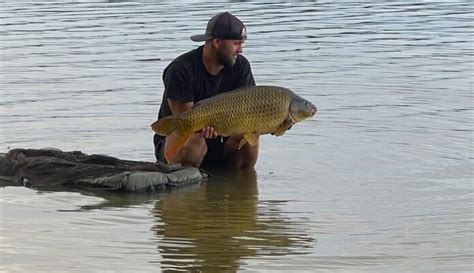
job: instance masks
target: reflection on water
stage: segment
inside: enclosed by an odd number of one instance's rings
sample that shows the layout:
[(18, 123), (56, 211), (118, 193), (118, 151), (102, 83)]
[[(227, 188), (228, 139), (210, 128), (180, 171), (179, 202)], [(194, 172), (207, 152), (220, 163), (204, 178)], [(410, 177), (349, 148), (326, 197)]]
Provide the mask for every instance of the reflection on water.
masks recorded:
[(158, 248), (162, 257), (161, 264), (162, 269), (177, 269), (191, 271), (216, 272), (220, 271), (233, 272), (238, 269), (242, 258), (249, 258), (261, 255), (289, 255), (306, 253), (305, 249), (313, 246), (315, 240), (305, 233), (304, 226), (295, 223), (281, 215), (276, 204), (259, 204), (257, 185), (257, 176), (255, 170), (227, 171), (213, 172), (214, 176), (210, 182), (205, 184), (198, 190), (185, 193), (178, 192), (174, 195), (170, 195), (157, 202), (154, 211), (157, 223), (153, 230), (159, 238)]
[(149, 124), (154, 121), (162, 95), (161, 72), (172, 59), (198, 45), (189, 40), (190, 35), (202, 32), (208, 19), (218, 11), (229, 10), (247, 23), (249, 39), (245, 42), (244, 55), (250, 60), (257, 84), (273, 84), (288, 87), (317, 105), (320, 111), (314, 119), (299, 123), (282, 137), (263, 136), (256, 181), (250, 173), (219, 173), (208, 183), (169, 194), (154, 196), (39, 191), (16, 187), (0, 188), (0, 271), (33, 272), (106, 272), (150, 272), (181, 267), (196, 271), (217, 265), (229, 271), (266, 272), (441, 272), (471, 272), (473, 257), (473, 189), (474, 165), (473, 48), (474, 26), (472, 1), (459, 0), (449, 1), (230, 1), (206, 3), (199, 1), (6, 1), (0, 6), (0, 153), (12, 148), (56, 148), (111, 155), (126, 159), (154, 160)]
[[(146, 271), (157, 267), (164, 271), (221, 272), (236, 272), (250, 259), (304, 255), (310, 254), (316, 244), (315, 234), (309, 234), (308, 218), (300, 217), (293, 219), (287, 216), (281, 208), (287, 202), (272, 200), (259, 200), (257, 172), (253, 170), (212, 170), (213, 178), (205, 183), (186, 186), (156, 195), (93, 191), (72, 192), (70, 188), (59, 188), (55, 191), (38, 189), (25, 191), (23, 187), (8, 187), (0, 191), (1, 196), (0, 207), (13, 213), (5, 215), (3, 228), (3, 250), (6, 265), (19, 264), (13, 250), (20, 247), (26, 250), (21, 259), (31, 261), (20, 267), (21, 271), (29, 271), (34, 267), (40, 270), (48, 269), (48, 255), (55, 255), (59, 258), (77, 256), (83, 249), (93, 254), (81, 258), (96, 269), (111, 269), (128, 272), (134, 267), (129, 264), (135, 255), (142, 255), (148, 265), (139, 267)], [(30, 229), (28, 217), (18, 221), (13, 220), (28, 211), (47, 216), (34, 221), (42, 230)], [(35, 254), (29, 254), (30, 248), (42, 250), (45, 255), (39, 262), (35, 262)], [(48, 232), (60, 232), (38, 246), (37, 238), (48, 238)], [(118, 259), (123, 260), (112, 267), (108, 266), (104, 259)], [(75, 257), (76, 262), (73, 268), (83, 269), (79, 257)], [(59, 243), (53, 251), (46, 250)], [(153, 234), (152, 239), (145, 235), (149, 232)], [(143, 213), (147, 207), (150, 213)]]

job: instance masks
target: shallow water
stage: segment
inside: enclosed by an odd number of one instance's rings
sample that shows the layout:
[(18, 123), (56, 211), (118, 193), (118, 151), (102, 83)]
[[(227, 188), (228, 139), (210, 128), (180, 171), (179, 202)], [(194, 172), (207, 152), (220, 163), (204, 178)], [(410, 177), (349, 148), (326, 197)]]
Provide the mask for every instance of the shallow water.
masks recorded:
[(199, 45), (188, 40), (190, 35), (202, 32), (209, 17), (218, 11), (229, 10), (247, 23), (249, 37), (243, 54), (250, 60), (257, 83), (281, 85), (292, 89), (317, 105), (319, 112), (315, 118), (296, 125), (282, 137), (261, 137), (261, 153), (255, 171), (220, 171), (208, 182), (161, 195), (92, 194), (62, 191), (53, 192), (19, 187), (0, 187), (0, 272), (151, 272), (172, 270), (264, 272), (473, 272), (473, 166), (474, 136), (473, 77), (473, 4), (468, 1), (367, 3), (355, 1), (334, 2), (212, 2), (155, 3), (151, 1), (84, 1), (30, 2), (2, 1), (0, 25), (0, 153), (16, 147), (30, 148), (50, 147), (111, 155), (126, 159), (154, 160), (149, 125), (155, 118), (162, 94), (161, 71), (174, 57)]

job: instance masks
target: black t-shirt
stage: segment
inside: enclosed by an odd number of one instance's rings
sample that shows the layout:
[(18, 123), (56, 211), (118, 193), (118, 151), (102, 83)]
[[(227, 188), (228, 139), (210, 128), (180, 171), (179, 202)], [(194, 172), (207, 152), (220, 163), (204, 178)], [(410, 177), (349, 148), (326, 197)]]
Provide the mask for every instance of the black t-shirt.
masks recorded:
[(178, 57), (169, 64), (164, 71), (163, 76), (163, 81), (165, 88), (158, 118), (165, 117), (172, 114), (167, 99), (172, 99), (181, 102), (197, 102), (223, 92), (230, 91), (240, 87), (249, 86), (254, 86), (255, 83), (249, 62), (244, 56), (240, 55), (237, 58), (233, 66), (225, 66), (218, 76), (211, 75), (205, 68), (202, 59), (203, 45)]
[[(202, 59), (203, 45), (178, 57), (169, 64), (165, 69), (163, 73), (163, 80), (165, 88), (160, 109), (158, 114), (158, 118), (166, 117), (172, 114), (168, 102), (168, 98), (181, 102), (197, 102), (223, 92), (230, 91), (242, 87), (255, 85), (255, 83), (249, 62), (244, 56), (240, 55), (237, 58), (235, 64), (231, 67), (225, 66), (219, 75), (215, 76), (208, 73), (204, 66)], [(163, 137), (159, 135), (155, 134), (153, 140), (155, 148), (155, 157), (160, 160), (160, 153)], [(207, 140), (208, 146), (212, 140)]]

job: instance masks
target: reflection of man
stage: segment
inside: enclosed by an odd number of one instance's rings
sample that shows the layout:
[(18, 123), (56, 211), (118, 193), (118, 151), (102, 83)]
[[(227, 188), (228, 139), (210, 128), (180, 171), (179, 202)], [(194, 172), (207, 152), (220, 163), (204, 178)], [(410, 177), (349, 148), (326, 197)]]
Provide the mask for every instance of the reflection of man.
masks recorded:
[(164, 199), (157, 204), (156, 211), (164, 225), (157, 232), (160, 236), (164, 236), (159, 244), (160, 252), (163, 260), (162, 265), (162, 270), (179, 268), (186, 271), (200, 271), (205, 272), (236, 271), (240, 259), (244, 256), (252, 256), (256, 255), (255, 249), (248, 249), (246, 243), (238, 238), (244, 236), (247, 231), (256, 229), (256, 212), (257, 196), (256, 175), (254, 170), (236, 170), (227, 173), (227, 179), (220, 179), (220, 173), (213, 173), (213, 179), (202, 186), (200, 190), (181, 194), (177, 193)]
[[(242, 22), (236, 17), (227, 12), (217, 14), (209, 20), (205, 34), (192, 36), (191, 40), (200, 42), (204, 40), (205, 44), (178, 57), (167, 66), (163, 74), (163, 80), (165, 88), (158, 119), (174, 114), (180, 113), (192, 108), (196, 102), (216, 95), (220, 93), (247, 86), (255, 85), (254, 79), (248, 59), (241, 55), (243, 48), (243, 44), (247, 37), (246, 28)], [(217, 138), (218, 133), (211, 127), (206, 127), (200, 133), (191, 136), (180, 151), (169, 159), (173, 163), (180, 163), (197, 167), (203, 164), (209, 166), (224, 165), (239, 168), (246, 168), (253, 167), (257, 161), (258, 151), (258, 145), (252, 146), (248, 144), (238, 149), (241, 136), (233, 136), (226, 138)], [(158, 135), (154, 135), (155, 155), (158, 161), (165, 162), (163, 155), (168, 144), (176, 140), (176, 134), (171, 134), (165, 138)]]
[[(277, 210), (272, 206), (262, 208), (257, 210), (258, 198), (256, 174), (254, 170), (228, 170), (221, 173), (214, 173), (211, 181), (203, 185), (199, 190), (187, 192), (178, 192), (157, 202), (155, 212), (159, 224), (153, 228), (161, 240), (158, 245), (162, 259), (161, 266), (164, 272), (168, 269), (177, 269), (185, 271), (217, 272), (224, 271), (229, 272), (237, 271), (240, 260), (244, 257), (256, 256), (259, 250), (270, 255), (273, 251), (278, 255), (285, 253), (291, 254), (292, 250), (302, 253), (300, 248), (306, 248), (307, 241), (301, 243), (301, 240), (310, 240), (298, 226), (293, 226), (291, 222), (281, 218)], [(294, 235), (297, 239), (289, 238)]]

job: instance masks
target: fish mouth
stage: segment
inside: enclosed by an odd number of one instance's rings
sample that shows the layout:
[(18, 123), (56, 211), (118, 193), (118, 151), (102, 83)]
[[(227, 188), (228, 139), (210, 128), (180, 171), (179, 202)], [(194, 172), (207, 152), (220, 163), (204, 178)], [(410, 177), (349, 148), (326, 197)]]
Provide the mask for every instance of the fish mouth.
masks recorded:
[(311, 116), (314, 116), (317, 112), (317, 107), (315, 105), (311, 104), (312, 107)]
[(308, 112), (310, 112), (310, 117), (313, 117), (317, 112), (317, 107), (313, 104), (311, 102), (307, 102), (306, 106), (310, 109), (309, 110)]

